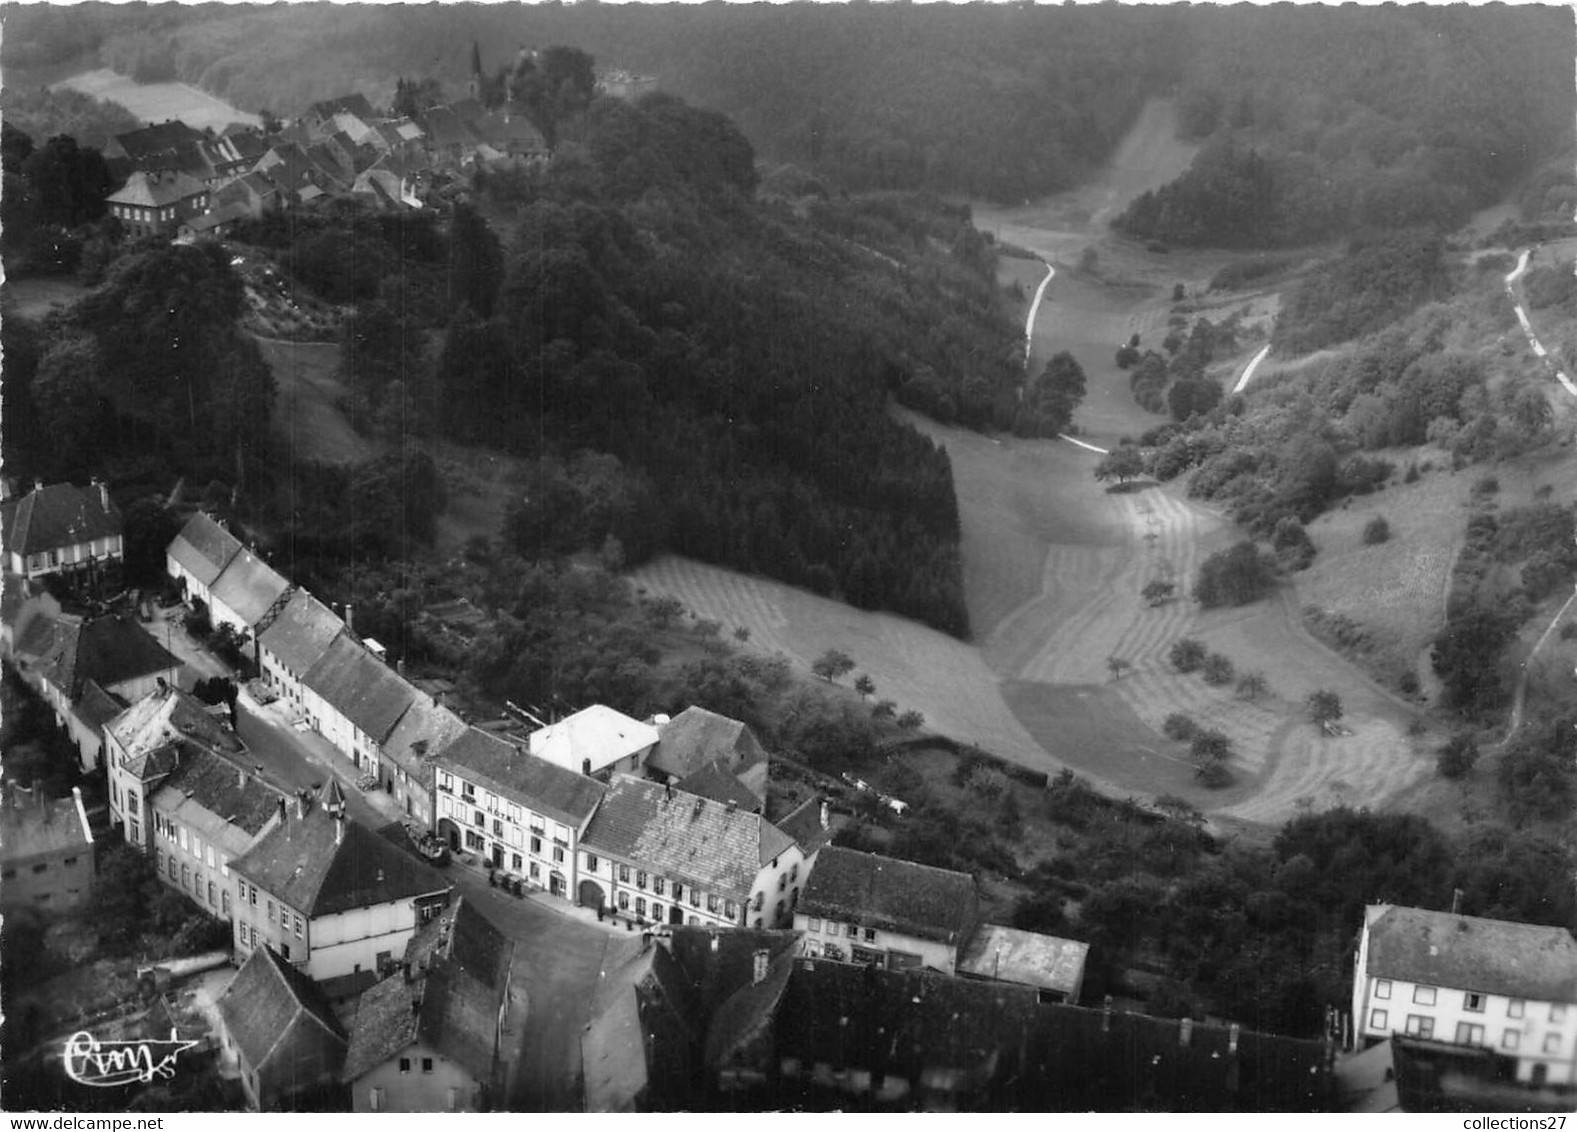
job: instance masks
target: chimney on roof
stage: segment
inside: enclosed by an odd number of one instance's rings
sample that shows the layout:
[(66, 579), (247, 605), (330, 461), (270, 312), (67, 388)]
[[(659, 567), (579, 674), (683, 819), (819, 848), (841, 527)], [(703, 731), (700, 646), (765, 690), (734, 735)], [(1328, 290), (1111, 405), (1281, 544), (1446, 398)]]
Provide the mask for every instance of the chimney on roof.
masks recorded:
[(765, 978), (767, 973), (769, 960), (769, 952), (765, 949), (756, 949), (753, 953), (753, 970), (752, 981), (753, 985), (761, 983)]
[(1453, 894), (1453, 902), (1451, 910), (1453, 915), (1460, 914), (1463, 895), (1463, 890), (1460, 888), (1455, 888)]
[(582, 774), (585, 776), (590, 777), (591, 773), (591, 761), (589, 757), (582, 759)]
[(665, 800), (671, 801), (673, 792), (671, 779), (664, 782), (665, 796)]
[(277, 800), (277, 810), (279, 821), (281, 825), (286, 821), (287, 815), (287, 804), (282, 794)]
[(819, 810), (820, 826), (823, 830), (829, 829), (830, 823), (830, 811), (829, 804), (824, 798), (820, 804)]
[(299, 791), (296, 794), (296, 814), (298, 820), (304, 820), (306, 815), (305, 800), (303, 793)]
[(108, 511), (111, 506), (107, 486), (100, 478), (94, 477), (91, 481), (91, 485), (97, 489), (101, 506), (104, 510)]
[(1191, 1043), (1193, 1024), (1193, 1020), (1188, 1017), (1183, 1017), (1179, 1023), (1179, 1047), (1188, 1047)]
[(344, 620), (347, 631), (354, 635), (355, 633), (353, 614), (353, 607), (351, 603), (347, 602), (344, 608)]
[(737, 802), (733, 799), (727, 799), (726, 804), (727, 812), (731, 813), (735, 812), (737, 808)]
[[(334, 815), (335, 833), (335, 842), (338, 846), (343, 843), (345, 819), (341, 814)], [(382, 880), (382, 872), (380, 868), (377, 881), (381, 884)]]
[(1235, 1054), (1238, 1046), (1240, 1031), (1240, 1025), (1234, 1022), (1229, 1026), (1228, 1045), (1228, 1055)]

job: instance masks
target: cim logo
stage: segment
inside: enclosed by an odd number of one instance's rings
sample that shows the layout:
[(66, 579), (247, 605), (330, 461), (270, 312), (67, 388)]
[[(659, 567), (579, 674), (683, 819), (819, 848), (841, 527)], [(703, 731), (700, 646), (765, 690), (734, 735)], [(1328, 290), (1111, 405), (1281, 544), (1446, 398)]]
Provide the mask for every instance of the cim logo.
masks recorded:
[(116, 1087), (138, 1082), (146, 1084), (158, 1079), (168, 1079), (174, 1076), (176, 1059), (179, 1054), (196, 1046), (197, 1041), (180, 1040), (172, 1027), (170, 1040), (100, 1041), (86, 1031), (79, 1031), (66, 1040), (63, 1052), (63, 1067), (67, 1076), (78, 1084), (94, 1087)]

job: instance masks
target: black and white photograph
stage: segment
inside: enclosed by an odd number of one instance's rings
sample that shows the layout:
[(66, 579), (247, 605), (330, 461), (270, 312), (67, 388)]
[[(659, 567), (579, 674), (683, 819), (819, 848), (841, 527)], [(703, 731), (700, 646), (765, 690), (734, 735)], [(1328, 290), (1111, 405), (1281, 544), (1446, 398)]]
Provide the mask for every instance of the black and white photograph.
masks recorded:
[(1569, 4), (809, 3), (36, 3), (0, 2), (0, 1111), (122, 1116), (114, 1132), (164, 1128), (158, 1113), (1437, 1113), (1514, 1115), (1516, 1128), (1560, 1128), (1577, 1100), (1577, 11)]

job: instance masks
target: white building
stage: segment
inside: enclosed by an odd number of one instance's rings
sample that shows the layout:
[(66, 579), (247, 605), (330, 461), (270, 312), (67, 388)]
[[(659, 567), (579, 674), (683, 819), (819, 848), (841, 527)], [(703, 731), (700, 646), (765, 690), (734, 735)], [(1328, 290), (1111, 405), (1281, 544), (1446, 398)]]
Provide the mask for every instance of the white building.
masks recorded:
[(660, 738), (656, 728), (603, 705), (593, 705), (529, 736), (528, 742), (530, 753), (568, 770), (604, 778), (614, 772), (635, 773)]
[(1355, 1035), (1362, 1045), (1371, 1045), (1397, 1034), (1489, 1049), (1516, 1061), (1516, 1079), (1531, 1084), (1577, 1084), (1577, 940), (1565, 929), (1380, 904), (1367, 906), (1357, 949), (1352, 1004)]
[(371, 978), (400, 958), (417, 927), (446, 905), (450, 886), (442, 876), (399, 847), (344, 817), (344, 797), (332, 779), (321, 801), (299, 797), (287, 808), (286, 817), (229, 867), (235, 882), (234, 918), (236, 953), (243, 958), (264, 943), (318, 982), (357, 974)]
[(35, 485), (35, 489), (19, 499), (0, 502), (0, 527), (3, 531), (6, 570), (26, 578), (100, 570), (123, 562), (122, 518), (103, 483), (96, 480), (86, 489), (71, 484)]
[(196, 599), (210, 605), (212, 586), (234, 557), (243, 549), (240, 541), (218, 522), (204, 512), (194, 513), (169, 546), (166, 553), (166, 571), (180, 589), (184, 601)]
[(543, 760), (490, 733), (472, 727), (436, 754), (432, 761), (435, 778), (433, 828), (455, 850), (477, 853), (497, 869), (568, 900), (579, 895), (578, 868), (580, 842), (606, 788), (596, 781)]

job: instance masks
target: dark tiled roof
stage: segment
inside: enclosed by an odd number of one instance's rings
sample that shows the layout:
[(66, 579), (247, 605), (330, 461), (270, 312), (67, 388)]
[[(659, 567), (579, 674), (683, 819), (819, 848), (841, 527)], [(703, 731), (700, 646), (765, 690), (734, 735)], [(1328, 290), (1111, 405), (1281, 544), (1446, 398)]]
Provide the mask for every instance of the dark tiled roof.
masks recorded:
[(30, 790), (23, 790), (14, 783), (6, 782), (6, 797), (0, 801), (0, 859), (15, 861), (80, 847), (91, 851), (92, 836), (75, 795), (41, 802)]
[(455, 713), (440, 705), (423, 693), (413, 690), (412, 702), (384, 743), (383, 753), (411, 776), (415, 776), (424, 788), (430, 788), (429, 761), (465, 732), (467, 726)]
[(27, 555), (122, 534), (122, 521), (118, 509), (97, 487), (81, 488), (69, 483), (42, 486), (30, 492), (5, 511), (4, 546), (8, 553)]
[(232, 558), (210, 588), (214, 600), (222, 603), (231, 610), (248, 626), (254, 626), (289, 587), (289, 582), (250, 550), (242, 548)]
[(97, 682), (90, 679), (84, 682), (80, 699), (74, 705), (73, 710), (77, 717), (94, 729), (102, 728), (129, 706), (119, 697), (104, 690)]
[(479, 1081), (488, 1081), (493, 1074), (498, 1020), (507, 992), (514, 944), (463, 897), (420, 928), (405, 949), (406, 971), (383, 981), (361, 997), (343, 1077), (352, 1082), (418, 1040), (465, 1067)]
[(1394, 978), (1428, 985), (1551, 1002), (1577, 1003), (1577, 945), (1568, 929), (1453, 914), (1399, 906), (1371, 905), (1367, 910), (1369, 938), (1366, 974), (1373, 977)]
[(732, 995), (753, 980), (755, 952), (765, 950), (770, 959), (792, 954), (802, 934), (791, 930), (776, 930), (683, 926), (673, 928), (666, 947), (683, 973), (690, 997), (702, 1017), (710, 1016)]
[(475, 139), (465, 124), (448, 107), (436, 107), (429, 110), (422, 118), (420, 123), (430, 144), (441, 147), (475, 145)]
[(535, 149), (545, 147), (545, 141), (540, 131), (523, 115), (507, 115), (492, 111), (475, 119), (469, 125), (477, 136), (488, 143), (500, 148)]
[(73, 702), (79, 698), (90, 680), (104, 688), (178, 668), (181, 663), (129, 617), (111, 614), (88, 620), (75, 616), (41, 614), (29, 623), (17, 645), (18, 652), (34, 658), (38, 672)]
[(205, 512), (196, 512), (187, 522), (168, 548), (168, 556), (205, 586), (211, 586), (242, 546), (239, 540)]
[(336, 820), (316, 804), (302, 819), (292, 806), (285, 822), (265, 835), (263, 839), (230, 867), (285, 903), (313, 917), (446, 891), (450, 887), (441, 875), (353, 821), (343, 822), (343, 837), (336, 839)]
[(376, 116), (373, 109), (365, 96), (360, 93), (356, 93), (316, 102), (310, 106), (309, 112), (321, 118), (328, 118), (340, 113), (348, 113), (364, 120), (370, 120)]
[(794, 844), (790, 839), (758, 815), (619, 773), (581, 841), (587, 849), (677, 878), (705, 890), (746, 901), (761, 867)]
[(693, 705), (659, 728), (660, 738), (647, 761), (648, 766), (679, 778), (692, 774), (707, 764), (721, 760), (733, 772), (766, 760), (767, 754), (752, 732), (744, 723)]
[(675, 789), (725, 804), (732, 802), (741, 810), (760, 812), (763, 803), (736, 776), (726, 769), (722, 761), (716, 761), (705, 765), (675, 783)]
[(827, 827), (821, 825), (821, 813), (822, 799), (813, 796), (776, 823), (783, 832), (795, 840), (807, 857), (812, 855), (828, 843), (844, 822), (841, 816), (829, 812)]
[(277, 1056), (290, 1065), (292, 1042), (299, 1040), (307, 1027), (320, 1028), (343, 1049), (349, 1040), (320, 989), (307, 977), (264, 945), (254, 950), (216, 1003), (227, 1030), (253, 1071), (260, 1072)]
[(343, 628), (343, 621), (327, 607), (306, 591), (298, 589), (290, 598), (279, 614), (259, 638), (260, 645), (272, 654), (299, 679), (319, 661)]
[(786, 964), (789, 977), (780, 995), (765, 984), (745, 988), (719, 1013), (707, 1038), (708, 1064), (715, 1070), (737, 1065), (764, 1070), (798, 1062), (799, 1076), (788, 1080), (778, 1095), (751, 1099), (756, 1103), (783, 1103), (791, 1097), (806, 1110), (848, 1106), (852, 1097), (829, 1078), (823, 1089), (810, 1082), (817, 1063), (908, 1081), (913, 1092), (892, 1104), (913, 1109), (925, 1105), (924, 1090), (949, 1088), (953, 1102), (977, 1111), (1323, 1111), (1332, 1099), (1324, 1044), (1240, 1031), (1234, 1055), (1227, 1028), (1193, 1022), (1189, 1044), (1181, 1043), (1179, 1021), (1040, 1003), (1033, 988), (952, 978), (929, 971), (895, 972), (800, 957)]
[(373, 656), (347, 633), (341, 633), (303, 677), (303, 682), (377, 743), (383, 743), (416, 696), (415, 690), (384, 663)]
[(795, 912), (840, 921), (855, 921), (863, 925), (949, 943), (962, 942), (977, 919), (978, 903), (973, 877), (963, 873), (828, 845), (820, 851)]
[(113, 140), (130, 160), (137, 162), (142, 162), (177, 149), (183, 145), (193, 143), (203, 138), (201, 132), (179, 120), (173, 120), (116, 135)]
[(606, 789), (596, 781), (543, 760), (472, 726), (436, 757), (434, 764), (463, 776), (479, 785), (512, 799), (555, 820), (577, 828), (594, 812)]
[(257, 835), (278, 811), (283, 795), (235, 764), (201, 748), (189, 744), (183, 746), (180, 759), (154, 792), (150, 800), (155, 807), (166, 813), (173, 813), (185, 800), (195, 803), (219, 818), (251, 835)]

